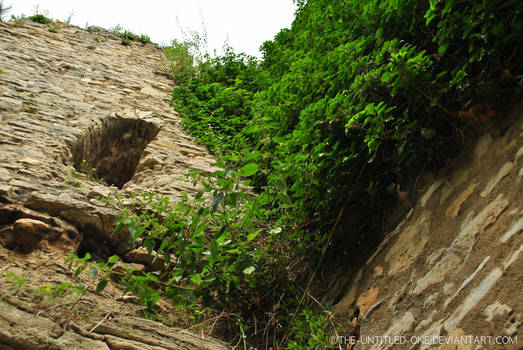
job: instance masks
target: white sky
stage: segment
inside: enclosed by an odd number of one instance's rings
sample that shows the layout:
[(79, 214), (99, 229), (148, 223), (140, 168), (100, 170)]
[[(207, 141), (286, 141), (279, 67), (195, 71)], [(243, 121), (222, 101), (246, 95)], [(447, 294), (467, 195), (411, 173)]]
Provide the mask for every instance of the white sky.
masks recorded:
[(291, 25), (296, 7), (292, 0), (127, 0), (3, 0), (3, 4), (13, 6), (5, 19), (9, 19), (12, 14), (17, 15), (34, 15), (37, 4), (40, 12), (53, 19), (64, 20), (72, 13), (71, 23), (83, 27), (88, 23), (110, 29), (118, 24), (134, 33), (150, 35), (152, 41), (161, 44), (168, 44), (173, 39), (183, 39), (179, 26), (187, 32), (193, 30), (203, 33), (202, 19), (205, 23), (208, 39), (208, 49), (211, 54), (216, 50), (221, 53), (226, 40), (237, 51), (260, 57), (259, 48), (264, 41), (272, 39), (279, 30)]

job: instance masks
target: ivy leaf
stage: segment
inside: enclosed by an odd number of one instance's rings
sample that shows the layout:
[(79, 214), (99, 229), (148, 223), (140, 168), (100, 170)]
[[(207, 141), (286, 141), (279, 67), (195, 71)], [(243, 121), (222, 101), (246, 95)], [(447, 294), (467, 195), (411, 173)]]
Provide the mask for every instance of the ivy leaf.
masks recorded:
[(255, 163), (248, 163), (241, 168), (238, 173), (238, 176), (246, 177), (254, 175), (258, 170), (259, 168), (257, 164)]
[(99, 293), (103, 291), (107, 285), (108, 282), (106, 278), (104, 278), (97, 284), (96, 289), (96, 293)]
[(74, 277), (77, 277), (85, 268), (85, 266), (79, 266), (76, 270), (74, 274)]
[(149, 239), (149, 237), (147, 237), (142, 244), (143, 247), (146, 248), (148, 255), (151, 255), (155, 247), (155, 243), (153, 239)]

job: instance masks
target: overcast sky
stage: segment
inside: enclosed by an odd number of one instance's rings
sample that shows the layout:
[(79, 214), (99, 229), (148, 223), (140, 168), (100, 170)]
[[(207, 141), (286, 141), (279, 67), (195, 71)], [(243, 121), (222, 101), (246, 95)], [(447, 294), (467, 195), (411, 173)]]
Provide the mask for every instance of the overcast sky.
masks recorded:
[(237, 51), (241, 51), (260, 57), (258, 48), (264, 41), (272, 39), (281, 28), (290, 27), (296, 8), (292, 0), (129, 0), (90, 0), (86, 1), (72, 0), (3, 0), (3, 4), (13, 6), (7, 17), (23, 14), (28, 15), (34, 14), (36, 5), (40, 12), (51, 18), (64, 21), (72, 12), (71, 23), (83, 27), (87, 24), (100, 26), (108, 29), (119, 25), (137, 34), (148, 34), (152, 41), (161, 44), (167, 44), (173, 39), (183, 39), (180, 28), (203, 32), (202, 20), (206, 26), (210, 54), (215, 48), (220, 53), (226, 40)]

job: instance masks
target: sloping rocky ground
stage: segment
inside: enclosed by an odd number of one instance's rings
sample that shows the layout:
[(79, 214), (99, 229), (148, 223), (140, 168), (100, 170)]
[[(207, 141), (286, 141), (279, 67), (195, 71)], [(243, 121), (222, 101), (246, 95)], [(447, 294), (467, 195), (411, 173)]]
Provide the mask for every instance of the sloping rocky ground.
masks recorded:
[[(359, 333), (360, 343), (354, 349), (523, 349), (523, 336), (521, 332), (523, 319), (523, 200), (523, 103), (519, 103), (500, 128), (507, 131), (502, 137), (494, 138), (487, 132), (475, 143), (470, 145), (438, 175), (429, 175), (421, 188), (418, 200), (408, 214), (385, 239), (377, 250), (353, 280), (344, 298), (335, 307), (336, 311), (350, 319), (359, 314), (359, 330), (348, 335)], [(340, 339), (350, 343), (350, 337)]]
[[(214, 340), (137, 317), (143, 312), (139, 301), (132, 297), (122, 297), (123, 289), (111, 282), (101, 294), (94, 293), (95, 285), (87, 272), (75, 276), (63, 262), (67, 254), (80, 250), (92, 252), (102, 257), (115, 253), (122, 255), (128, 250), (125, 235), (111, 236), (115, 209), (97, 199), (102, 196), (121, 194), (125, 198), (145, 190), (177, 198), (185, 191), (194, 191), (192, 184), (182, 179), (190, 167), (205, 172), (212, 171), (214, 159), (183, 132), (177, 117), (168, 103), (173, 84), (167, 76), (162, 52), (156, 45), (136, 43), (123, 47), (118, 36), (100, 28), (92, 27), (86, 30), (70, 26), (59, 27), (58, 33), (49, 32), (48, 26), (27, 21), (20, 25), (0, 23), (0, 69), (5, 72), (0, 77), (0, 349), (226, 349), (224, 345)], [(156, 312), (157, 317), (170, 324), (183, 322), (167, 302), (159, 302)], [(129, 252), (127, 263), (139, 269), (145, 267), (132, 262), (148, 263), (142, 252)], [(80, 299), (74, 291), (80, 285), (88, 288)]]

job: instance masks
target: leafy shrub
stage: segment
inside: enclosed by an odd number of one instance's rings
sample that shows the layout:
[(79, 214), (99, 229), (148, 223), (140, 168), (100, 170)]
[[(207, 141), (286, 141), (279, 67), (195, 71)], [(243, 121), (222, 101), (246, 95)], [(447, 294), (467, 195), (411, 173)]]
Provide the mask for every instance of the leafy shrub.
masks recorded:
[(130, 41), (139, 41), (145, 44), (147, 43), (151, 43), (149, 36), (145, 35), (138, 35), (131, 32), (127, 30), (123, 31), (125, 32), (120, 33), (120, 37), (121, 35), (122, 39), (126, 39)]
[(31, 16), (28, 18), (34, 22), (35, 22), (43, 24), (48, 24), (53, 22), (51, 19), (42, 14), (37, 13), (32, 16)]
[[(115, 232), (125, 228), (129, 230), (129, 246), (134, 247), (138, 244), (162, 258), (165, 263), (165, 271), (132, 278), (126, 282), (127, 289), (144, 299), (142, 303), (150, 309), (159, 298), (150, 287), (151, 282), (160, 283), (164, 295), (172, 300), (173, 304), (193, 314), (195, 322), (200, 322), (202, 314), (214, 311), (240, 315), (243, 328), (250, 338), (257, 324), (267, 323), (266, 307), (273, 307), (281, 296), (281, 291), (286, 290), (294, 282), (289, 276), (289, 267), (298, 264), (290, 253), (289, 238), (282, 235), (286, 222), (282, 220), (273, 223), (278, 227), (268, 225), (268, 218), (275, 215), (266, 197), (252, 195), (244, 189), (249, 182), (244, 179), (258, 173), (257, 164), (249, 163), (237, 171), (223, 170), (214, 173), (214, 178), (205, 178), (193, 172), (191, 179), (202, 186), (202, 190), (192, 199), (187, 198), (179, 203), (171, 203), (167, 197), (144, 194), (136, 199), (130, 208), (114, 199), (109, 199), (121, 208), (116, 224)], [(237, 336), (236, 332), (221, 335), (226, 338)], [(206, 200), (204, 194), (212, 194), (212, 201)]]
[(121, 44), (125, 46), (130, 46), (132, 41), (138, 41), (144, 44), (151, 43), (150, 37), (144, 34), (140, 35), (135, 34), (128, 30), (123, 30), (122, 25), (118, 25), (110, 29), (111, 32), (120, 36), (121, 38)]
[(108, 30), (114, 34), (120, 35), (123, 31), (123, 27), (119, 24), (116, 25)]
[(167, 61), (173, 77), (176, 83), (181, 84), (187, 83), (196, 74), (197, 70), (196, 66), (205, 62), (210, 58), (206, 51), (207, 45), (207, 32), (205, 31), (201, 34), (195, 31), (189, 30), (188, 33), (183, 30), (182, 31), (184, 38), (183, 40), (173, 40), (170, 46), (164, 48)]
[(180, 64), (180, 71), (176, 75), (182, 83), (179, 88), (174, 90), (172, 102), (175, 109), (184, 116), (183, 123), (186, 128), (199, 138), (198, 139), (216, 153), (222, 153), (235, 149), (240, 149), (250, 146), (245, 137), (238, 134), (251, 120), (252, 106), (254, 95), (259, 88), (258, 81), (251, 79), (258, 74), (258, 66), (256, 60), (243, 54), (236, 54), (229, 48), (223, 56), (200, 63), (197, 68), (192, 67), (188, 48), (178, 44), (177, 49), (178, 53), (177, 57), (186, 58), (186, 62)]
[(27, 17), (24, 15), (22, 14), (18, 16), (12, 15), (11, 16), (10, 20), (16, 25), (20, 25), (24, 24), (27, 20)]

